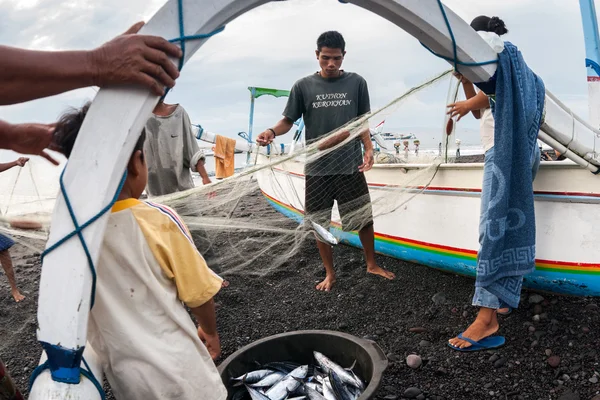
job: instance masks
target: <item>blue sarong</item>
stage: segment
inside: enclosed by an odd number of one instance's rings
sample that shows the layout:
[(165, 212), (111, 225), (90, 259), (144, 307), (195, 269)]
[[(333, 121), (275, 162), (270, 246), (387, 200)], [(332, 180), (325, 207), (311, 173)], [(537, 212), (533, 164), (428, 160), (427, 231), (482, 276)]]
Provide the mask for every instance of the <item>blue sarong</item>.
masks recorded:
[(4, 251), (7, 250), (12, 247), (15, 243), (12, 238), (0, 234), (0, 251)]
[(502, 303), (514, 308), (518, 307), (523, 276), (535, 270), (535, 221), (533, 187), (532, 158), (537, 148), (537, 137), (544, 109), (545, 88), (541, 79), (531, 71), (517, 48), (509, 42), (505, 42), (505, 50), (499, 54), (498, 67), (495, 78), (495, 102), (492, 107), (495, 122), (494, 143), (493, 177), (487, 211), (482, 217), (481, 247), (478, 256), (476, 287), (482, 287), (497, 297)]

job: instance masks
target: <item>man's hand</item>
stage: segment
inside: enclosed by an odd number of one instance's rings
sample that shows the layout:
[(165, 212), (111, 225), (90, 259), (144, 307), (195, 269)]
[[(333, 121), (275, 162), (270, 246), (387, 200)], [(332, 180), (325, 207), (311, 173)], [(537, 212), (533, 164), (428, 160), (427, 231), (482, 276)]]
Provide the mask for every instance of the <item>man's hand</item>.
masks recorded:
[(266, 146), (272, 143), (275, 138), (275, 134), (270, 130), (266, 130), (261, 133), (258, 136), (256, 140), (258, 145), (262, 146)]
[(221, 353), (221, 349), (220, 340), (218, 333), (212, 334), (214, 335), (209, 335), (204, 332), (201, 327), (198, 327), (198, 335), (199, 337), (206, 347), (213, 360), (215, 360), (219, 357)]
[(59, 163), (46, 152), (45, 149), (59, 150), (57, 146), (52, 141), (56, 125), (51, 124), (24, 123), (26, 124), (17, 124), (11, 125), (6, 135), (8, 145), (6, 147), (16, 152), (23, 154), (39, 155), (45, 158), (53, 164), (58, 165)]
[(25, 165), (29, 160), (29, 158), (25, 157), (21, 157), (16, 160), (15, 161), (15, 165), (20, 167), (24, 167)]
[[(202, 181), (203, 185), (207, 185), (212, 183), (212, 182), (208, 176), (204, 177), (202, 177)], [(207, 198), (212, 199), (216, 197), (217, 196), (217, 192), (216, 191), (212, 191), (208, 193), (207, 194)]]
[(369, 171), (372, 167), (374, 163), (374, 159), (373, 150), (371, 149), (367, 149), (366, 151), (365, 149), (363, 162), (364, 163), (359, 166), (359, 170), (360, 172), (364, 172)]
[(149, 88), (157, 95), (164, 95), (164, 87), (174, 87), (175, 79), (179, 77), (179, 72), (177, 68), (171, 61), (168, 56), (179, 59), (182, 55), (180, 48), (161, 37), (136, 34), (145, 23), (139, 21), (123, 34), (115, 38), (96, 49), (90, 52), (90, 67), (94, 72), (94, 84), (101, 87), (109, 86), (126, 83), (140, 84)]
[(464, 101), (461, 101), (454, 103), (448, 105), (449, 111), (447, 112), (452, 118), (458, 115), (457, 122), (465, 115), (472, 111), (471, 103), (468, 99)]
[(455, 71), (453, 74), (460, 82), (464, 84), (465, 83), (471, 83), (470, 81), (461, 74)]

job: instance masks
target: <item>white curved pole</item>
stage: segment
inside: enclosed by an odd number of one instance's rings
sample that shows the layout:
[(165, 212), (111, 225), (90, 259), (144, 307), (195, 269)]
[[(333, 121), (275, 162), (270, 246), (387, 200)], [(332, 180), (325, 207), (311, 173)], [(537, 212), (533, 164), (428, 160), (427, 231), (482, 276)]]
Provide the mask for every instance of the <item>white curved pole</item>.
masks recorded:
[[(94, 100), (85, 120), (65, 172), (64, 180), (74, 211), (80, 224), (95, 216), (113, 197), (137, 139), (158, 98), (145, 89), (135, 87), (109, 89), (101, 89)], [(41, 277), (38, 312), (38, 340), (69, 349), (77, 349), (86, 344), (92, 277), (83, 248), (77, 238), (72, 238), (44, 259)], [(447, 56), (452, 54), (452, 42), (436, 0), (349, 0), (349, 2), (374, 12), (402, 28), (436, 52)], [(270, 0), (183, 0), (186, 35), (206, 34), (224, 25), (243, 13), (268, 2)], [(462, 61), (481, 62), (496, 58), (494, 51), (462, 20), (450, 10), (446, 9), (447, 15), (458, 42), (458, 56)], [(141, 33), (157, 35), (170, 39), (179, 37), (178, 10), (177, 0), (169, 0), (144, 27)], [(61, 194), (55, 206), (48, 245), (52, 245), (73, 230), (66, 204)], [(97, 261), (107, 221), (105, 215), (85, 230), (83, 234), (93, 260)], [(496, 69), (495, 63), (484, 66), (461, 68), (461, 72), (473, 82), (487, 81)], [(54, 393), (52, 385), (60, 389), (61, 383), (39, 379), (35, 384), (31, 399), (49, 399), (47, 393)], [(186, 42), (186, 62), (207, 39)], [(80, 384), (70, 387), (69, 398), (98, 399), (99, 395), (76, 393), (77, 387), (88, 387)], [(42, 385), (45, 390), (38, 390), (37, 385)], [(63, 398), (68, 398), (65, 390)]]

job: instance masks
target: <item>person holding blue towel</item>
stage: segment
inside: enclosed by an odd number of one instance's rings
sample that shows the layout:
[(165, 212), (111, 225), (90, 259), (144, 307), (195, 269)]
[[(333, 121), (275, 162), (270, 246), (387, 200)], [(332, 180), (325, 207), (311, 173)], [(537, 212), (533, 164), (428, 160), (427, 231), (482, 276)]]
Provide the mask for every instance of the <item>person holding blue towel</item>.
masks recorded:
[[(497, 17), (478, 16), (470, 24), (498, 53), (498, 67), (495, 77), (491, 81), (479, 85), (491, 96), (491, 109), (477, 106), (484, 119), (482, 125), (490, 124), (482, 134), (482, 140), (486, 151), (485, 157), (480, 224), (480, 250), (478, 255), (475, 293), (472, 304), (480, 308), (477, 318), (464, 332), (449, 340), (449, 347), (459, 351), (477, 351), (500, 347), (506, 342), (502, 336), (492, 336), (500, 329), (497, 317), (498, 310), (507, 310), (518, 307), (523, 277), (535, 269), (535, 220), (532, 182), (539, 166), (540, 156), (537, 144), (537, 134), (542, 121), (545, 93), (544, 83), (528, 67), (518, 49), (509, 42), (502, 42), (499, 36), (508, 32), (503, 21)], [(464, 104), (451, 104), (450, 114), (462, 116), (473, 110)], [(469, 104), (481, 104), (484, 96), (481, 92), (471, 99)]]

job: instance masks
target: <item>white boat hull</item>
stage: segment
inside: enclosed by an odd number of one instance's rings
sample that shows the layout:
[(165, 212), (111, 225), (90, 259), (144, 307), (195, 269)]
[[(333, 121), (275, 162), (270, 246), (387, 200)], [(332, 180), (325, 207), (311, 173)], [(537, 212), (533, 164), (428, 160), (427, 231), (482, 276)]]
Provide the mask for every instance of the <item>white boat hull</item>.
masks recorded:
[[(405, 185), (419, 173), (431, 178), (435, 170), (424, 172), (425, 165), (377, 165), (366, 174), (372, 200), (377, 252), (393, 257), (456, 273), (474, 276), (476, 268), (481, 187), (483, 163), (471, 164), (441, 164), (427, 187), (413, 187), (406, 190)], [(600, 197), (596, 176), (572, 163), (548, 162), (542, 164), (534, 184), (537, 240), (536, 271), (525, 278), (525, 286), (541, 290), (580, 296), (600, 296), (600, 248), (597, 244), (600, 215), (597, 211)], [(276, 167), (258, 172), (257, 177), (262, 192), (275, 209), (296, 220), (302, 220), (304, 207), (304, 185), (303, 164), (299, 162), (287, 162)], [(339, 217), (334, 207), (331, 232), (343, 243), (361, 247), (356, 232), (341, 232)]]

